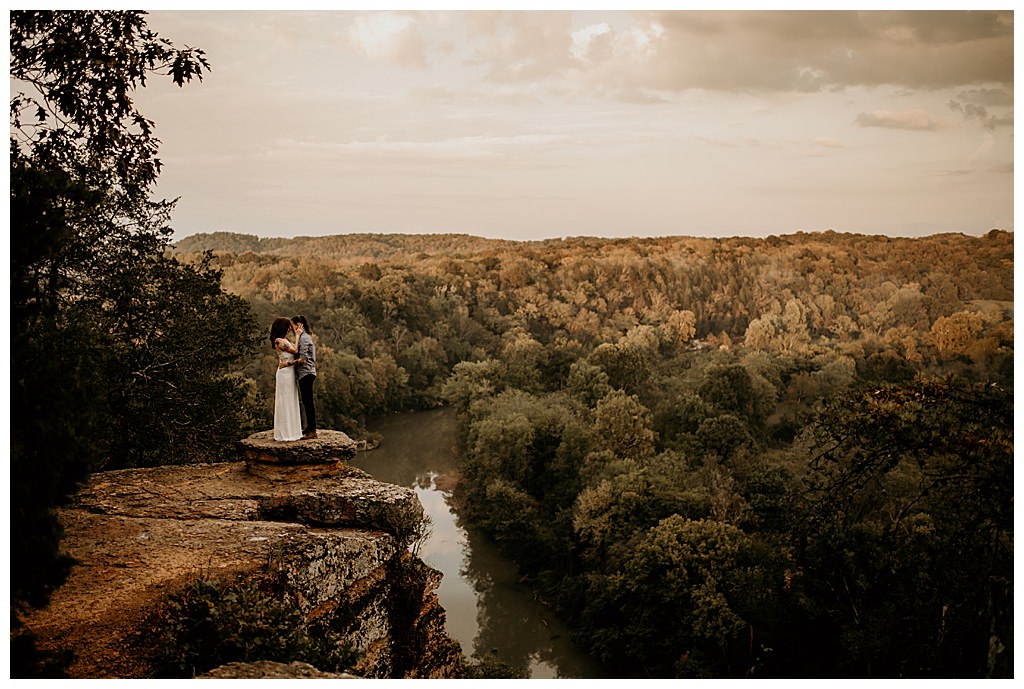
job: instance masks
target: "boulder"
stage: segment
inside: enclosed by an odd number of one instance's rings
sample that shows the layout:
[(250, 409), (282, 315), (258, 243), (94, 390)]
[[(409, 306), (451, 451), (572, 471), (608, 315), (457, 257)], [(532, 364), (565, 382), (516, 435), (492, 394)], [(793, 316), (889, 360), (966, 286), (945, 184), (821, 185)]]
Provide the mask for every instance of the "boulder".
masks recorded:
[(358, 446), (346, 433), (332, 430), (319, 430), (316, 438), (291, 441), (278, 441), (274, 439), (272, 430), (257, 432), (239, 442), (240, 453), (245, 460), (249, 473), (274, 480), (289, 481), (302, 481), (334, 475), (341, 471), (342, 462), (352, 459), (356, 454)]

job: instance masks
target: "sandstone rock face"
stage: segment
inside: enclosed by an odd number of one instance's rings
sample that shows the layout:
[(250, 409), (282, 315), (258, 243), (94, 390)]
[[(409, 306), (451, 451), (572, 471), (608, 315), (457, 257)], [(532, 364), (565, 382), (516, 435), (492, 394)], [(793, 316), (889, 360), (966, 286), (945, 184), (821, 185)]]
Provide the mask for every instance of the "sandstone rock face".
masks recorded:
[[(365, 655), (355, 672), (367, 678), (458, 677), (461, 673), (461, 648), (444, 633), (444, 614), (435, 595), (441, 575), (410, 555), (402, 542), (402, 523), (422, 511), (413, 490), (378, 482), (364, 472), (337, 461), (348, 436), (320, 430), (321, 439), (279, 445), (322, 442), (313, 450), (319, 462), (301, 461), (297, 446), (278, 451), (259, 437), (242, 441), (259, 459), (245, 452), (245, 462), (147, 468), (96, 473), (61, 515), (66, 530), (62, 549), (77, 560), (65, 585), (56, 591), (48, 608), (33, 613), (27, 621), (44, 649), (76, 648), (77, 658), (69, 670), (76, 678), (143, 678), (153, 676), (147, 657), (133, 646), (133, 637), (143, 620), (163, 596), (199, 574), (221, 578), (237, 574), (269, 575), (283, 586), (283, 596), (308, 618), (326, 622)], [(253, 461), (284, 468), (332, 466), (330, 472), (305, 478), (292, 474), (270, 477), (251, 472)]]
[(349, 674), (321, 672), (311, 665), (302, 662), (282, 663), (267, 661), (259, 661), (250, 663), (229, 663), (197, 677), (197, 679), (353, 679), (358, 677)]
[(274, 440), (272, 431), (265, 431), (254, 434), (239, 442), (239, 449), (250, 473), (272, 479), (298, 481), (332, 475), (341, 471), (342, 462), (352, 459), (357, 451), (357, 444), (344, 433), (331, 430), (319, 430), (317, 438), (285, 442)]

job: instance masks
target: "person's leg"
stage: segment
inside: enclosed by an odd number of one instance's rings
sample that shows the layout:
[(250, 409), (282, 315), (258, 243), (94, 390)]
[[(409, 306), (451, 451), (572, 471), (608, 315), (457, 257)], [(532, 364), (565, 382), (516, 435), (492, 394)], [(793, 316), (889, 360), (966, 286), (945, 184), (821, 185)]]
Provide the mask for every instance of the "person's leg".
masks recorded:
[(316, 375), (308, 375), (298, 379), (303, 408), (305, 412), (305, 425), (303, 431), (303, 435), (315, 433), (317, 429), (316, 415), (313, 394), (313, 387)]
[(315, 375), (305, 376), (308, 380), (308, 387), (307, 428), (308, 432), (316, 434), (317, 429), (317, 422), (314, 397), (314, 384), (316, 379)]

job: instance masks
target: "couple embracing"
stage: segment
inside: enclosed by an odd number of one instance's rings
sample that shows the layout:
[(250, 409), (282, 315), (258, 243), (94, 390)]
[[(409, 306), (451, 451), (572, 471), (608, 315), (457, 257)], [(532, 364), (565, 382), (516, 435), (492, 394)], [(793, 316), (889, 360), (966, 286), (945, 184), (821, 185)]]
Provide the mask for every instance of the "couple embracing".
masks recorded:
[[(290, 318), (276, 318), (270, 329), (270, 340), (278, 356), (276, 383), (274, 423), (274, 440), (289, 441), (317, 438), (316, 414), (313, 397), (313, 386), (316, 378), (315, 355), (315, 346), (310, 334), (311, 329), (305, 316), (300, 315)], [(300, 394), (307, 424), (302, 428), (299, 402)], [(291, 332), (295, 334), (296, 342), (292, 343), (288, 336)]]

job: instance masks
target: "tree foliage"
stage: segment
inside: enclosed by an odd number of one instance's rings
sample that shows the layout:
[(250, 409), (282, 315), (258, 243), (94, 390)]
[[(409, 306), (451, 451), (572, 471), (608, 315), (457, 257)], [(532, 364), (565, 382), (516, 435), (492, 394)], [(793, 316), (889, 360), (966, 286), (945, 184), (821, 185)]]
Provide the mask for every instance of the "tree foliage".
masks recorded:
[(327, 673), (348, 671), (358, 659), (357, 652), (341, 643), (337, 635), (329, 630), (311, 629), (300, 611), (285, 601), (265, 583), (242, 579), (218, 580), (203, 576), (187, 583), (180, 591), (166, 597), (145, 621), (144, 633), (151, 650), (156, 679), (189, 679), (226, 664), (260, 661), (306, 662)]
[[(687, 362), (694, 351), (712, 353), (738, 348), (766, 363), (747, 367), (754, 390), (720, 388), (720, 412), (777, 425), (784, 417), (768, 418), (781, 401), (789, 425), (797, 412), (860, 378), (909, 379), (919, 372), (1001, 370), (1005, 380), (1012, 368), (1012, 233), (995, 231), (984, 237), (941, 235), (910, 240), (826, 232), (760, 239), (675, 237), (622, 240), (583, 238), (518, 243), (457, 235), (410, 236), (361, 234), (271, 240), (224, 232), (186, 237), (175, 246), (176, 255), (190, 261), (212, 249), (228, 290), (247, 299), (265, 327), (279, 313), (303, 312), (314, 321), (318, 346), (358, 357), (346, 374), (356, 380), (396, 366), (385, 395), (343, 395), (324, 401), (325, 412), (345, 425), (341, 429), (359, 436), (368, 417), (401, 409), (430, 407), (445, 401), (444, 386), (455, 366), (492, 360), (507, 368), (503, 380), (526, 391), (543, 392), (562, 387), (580, 358), (604, 373), (610, 386), (638, 396), (652, 410), (667, 400), (656, 400), (665, 361)], [(982, 316), (982, 328), (964, 348), (950, 348), (932, 327), (959, 312)], [(273, 376), (254, 364), (247, 371), (261, 392), (272, 398)], [(577, 370), (574, 385), (601, 385), (594, 375)], [(792, 429), (768, 427), (764, 431), (789, 434)]]
[[(485, 530), (575, 629), (579, 639), (620, 676), (1007, 676), (1007, 617), (988, 611), (1006, 607), (1011, 575), (1005, 517), (1012, 507), (1001, 435), (983, 429), (1004, 423), (961, 401), (965, 390), (1013, 389), (1012, 234), (995, 230), (984, 237), (945, 235), (910, 240), (825, 233), (751, 239), (575, 239), (512, 243), (461, 236), (354, 235), (268, 240), (221, 234), (189, 237), (176, 248), (189, 261), (211, 248), (231, 290), (248, 298), (264, 323), (279, 312), (306, 312), (317, 324), (318, 345), (341, 359), (323, 405), (355, 435), (371, 415), (448, 403), (457, 410), (463, 456), (457, 498), (460, 518)], [(272, 367), (265, 359), (253, 377), (261, 390), (272, 391)], [(993, 470), (983, 490), (962, 480), (983, 465)], [(886, 405), (919, 394), (921, 403), (892, 417)], [(1002, 534), (983, 547), (966, 539), (971, 530)], [(885, 404), (861, 404), (879, 389)]]
[(824, 408), (814, 428), (817, 452), (813, 466), (807, 565), (831, 591), (822, 601), (848, 648), (847, 672), (858, 675), (960, 677), (1005, 675), (1010, 668), (1013, 541), (1013, 399), (1009, 393), (994, 385), (971, 385), (952, 378), (897, 386), (885, 386), (835, 398)]
[(144, 13), (117, 11), (78, 12), (11, 11), (11, 326), (16, 339), (12, 349), (11, 527), (22, 536), (13, 540), (12, 606), (43, 604), (65, 577), (70, 562), (59, 553), (60, 526), (54, 512), (93, 469), (216, 458), (251, 424), (255, 391), (233, 372), (253, 342), (255, 325), (246, 302), (221, 290), (219, 269), (204, 259), (187, 266), (166, 253), (172, 203), (149, 199), (160, 168), (153, 123), (136, 110), (131, 96), (151, 76), (168, 77), (180, 85), (202, 75), (208, 66), (201, 50), (176, 47), (147, 28)]

